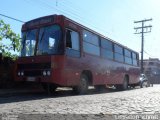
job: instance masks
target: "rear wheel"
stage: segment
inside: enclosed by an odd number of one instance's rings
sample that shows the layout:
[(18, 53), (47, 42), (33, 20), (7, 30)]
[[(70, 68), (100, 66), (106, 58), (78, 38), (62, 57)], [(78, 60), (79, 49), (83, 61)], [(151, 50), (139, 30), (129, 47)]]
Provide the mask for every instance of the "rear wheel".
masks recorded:
[(76, 93), (81, 94), (86, 94), (88, 91), (88, 77), (84, 74), (81, 75), (81, 76), (79, 85), (75, 87), (73, 87), (73, 89)]
[(118, 85), (115, 87), (119, 90), (127, 90), (128, 88), (128, 80), (126, 76), (123, 81), (122, 85)]

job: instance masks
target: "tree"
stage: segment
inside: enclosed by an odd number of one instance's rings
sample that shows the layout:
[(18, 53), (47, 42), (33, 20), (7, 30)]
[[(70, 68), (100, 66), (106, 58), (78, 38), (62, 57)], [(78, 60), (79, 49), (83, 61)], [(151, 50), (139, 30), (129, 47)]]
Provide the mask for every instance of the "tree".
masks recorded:
[[(19, 55), (14, 54), (13, 51), (13, 50), (19, 52), (20, 50), (20, 39), (21, 39), (19, 34), (14, 33), (11, 29), (9, 24), (5, 24), (3, 20), (0, 20), (0, 52), (2, 52), (2, 55), (8, 57), (10, 57), (14, 59)], [(7, 43), (9, 44), (6, 44)]]

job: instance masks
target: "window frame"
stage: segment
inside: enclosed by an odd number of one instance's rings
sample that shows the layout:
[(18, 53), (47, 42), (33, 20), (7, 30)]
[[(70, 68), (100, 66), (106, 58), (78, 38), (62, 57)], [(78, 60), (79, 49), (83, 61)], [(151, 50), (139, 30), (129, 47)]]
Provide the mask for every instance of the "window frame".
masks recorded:
[[(140, 54), (135, 53), (137, 52), (131, 51), (132, 57), (132, 65), (135, 66), (139, 66), (139, 56), (138, 55)], [(134, 58), (134, 56), (135, 56), (135, 57)], [(135, 63), (136, 63), (136, 64), (135, 65)]]
[[(117, 53), (122, 54), (124, 57), (124, 47), (121, 46), (115, 43), (114, 44), (114, 52)], [(120, 47), (121, 51), (122, 52), (117, 51)], [(117, 48), (118, 48), (118, 49), (117, 50)]]
[(126, 48), (124, 48), (124, 61), (126, 64), (133, 65), (132, 51)]
[[(130, 58), (132, 58), (132, 51), (128, 50), (129, 49), (124, 48), (124, 56)], [(129, 56), (129, 54), (130, 54), (130, 55)]]
[[(100, 42), (101, 44), (101, 48), (106, 49), (112, 52), (113, 52), (113, 45), (114, 43), (113, 42), (108, 40), (109, 39), (101, 38)], [(105, 42), (112, 43), (110, 44), (111, 46), (111, 50), (110, 47), (106, 47), (102, 45), (102, 41)]]
[[(102, 38), (101, 36), (100, 41), (101, 55), (102, 58), (104, 58), (112, 60), (114, 59), (114, 52), (113, 47), (114, 43), (111, 41), (105, 38)], [(108, 45), (108, 42), (110, 47), (105, 46), (103, 46), (105, 45), (103, 44)], [(105, 43), (105, 42), (106, 42), (107, 43)], [(110, 46), (110, 45), (111, 45), (112, 46)]]
[[(118, 62), (125, 63), (124, 49), (124, 47), (115, 43), (113, 45), (114, 56), (114, 60)], [(119, 59), (115, 57), (118, 55), (124, 57), (122, 59), (124, 60), (119, 60)], [(117, 51), (116, 47), (118, 47), (118, 49), (121, 48), (121, 52)]]
[[(65, 43), (64, 41), (65, 45), (64, 44), (65, 48), (65, 53), (67, 56), (79, 58), (81, 57), (81, 40), (79, 31), (69, 28), (66, 27), (65, 30)], [(72, 31), (77, 33), (79, 42), (79, 49), (77, 50), (66, 46), (67, 42), (67, 34), (66, 34), (68, 29), (69, 31), (73, 32)], [(71, 37), (71, 45), (72, 43), (72, 35)]]
[[(97, 56), (99, 56), (100, 58), (101, 54), (100, 39), (99, 35), (98, 35), (87, 30), (83, 29), (82, 31), (82, 35), (83, 41), (82, 40), (83, 48), (83, 52), (89, 54)], [(91, 52), (91, 50), (87, 50), (86, 48), (88, 48), (84, 46), (86, 45), (91, 46), (93, 46), (97, 48), (97, 51), (95, 52)], [(91, 40), (86, 40), (85, 38), (85, 34), (87, 33), (92, 36), (89, 36)], [(97, 37), (97, 42), (94, 41), (94, 43), (92, 43), (92, 41), (93, 37)], [(93, 44), (95, 43), (96, 43), (98, 44)]]

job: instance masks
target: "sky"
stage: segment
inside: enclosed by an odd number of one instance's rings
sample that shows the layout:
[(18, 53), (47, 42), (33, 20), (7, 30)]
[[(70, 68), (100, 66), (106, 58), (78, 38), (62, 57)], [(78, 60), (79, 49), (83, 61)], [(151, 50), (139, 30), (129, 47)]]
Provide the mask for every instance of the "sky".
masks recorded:
[[(153, 20), (145, 23), (146, 26), (151, 25), (153, 26), (151, 32), (144, 35), (144, 59), (153, 58), (160, 58), (160, 49), (159, 45), (160, 37), (160, 0), (5, 0), (1, 1), (0, 14), (2, 14), (21, 20), (25, 22), (39, 17), (55, 14), (62, 14), (77, 22), (82, 24), (98, 32), (107, 37), (108, 37), (117, 42), (140, 53), (141, 53), (141, 34), (134, 34), (135, 32), (134, 27), (141, 27), (141, 23), (135, 24), (134, 21), (136, 21), (153, 18), (151, 19)], [(4, 20), (5, 23), (10, 24), (13, 31), (21, 35), (21, 27), (23, 23), (19, 22), (0, 16), (0, 19)]]

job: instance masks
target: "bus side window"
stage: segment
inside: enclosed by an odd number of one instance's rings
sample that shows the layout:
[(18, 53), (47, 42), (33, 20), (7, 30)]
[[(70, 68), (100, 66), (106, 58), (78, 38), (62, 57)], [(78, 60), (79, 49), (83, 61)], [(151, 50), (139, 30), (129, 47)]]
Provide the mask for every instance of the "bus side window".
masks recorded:
[(66, 53), (68, 56), (75, 57), (80, 57), (80, 45), (79, 36), (78, 32), (72, 30), (66, 29)]
[(72, 48), (71, 33), (71, 31), (70, 30), (66, 30), (66, 47), (68, 48)]

